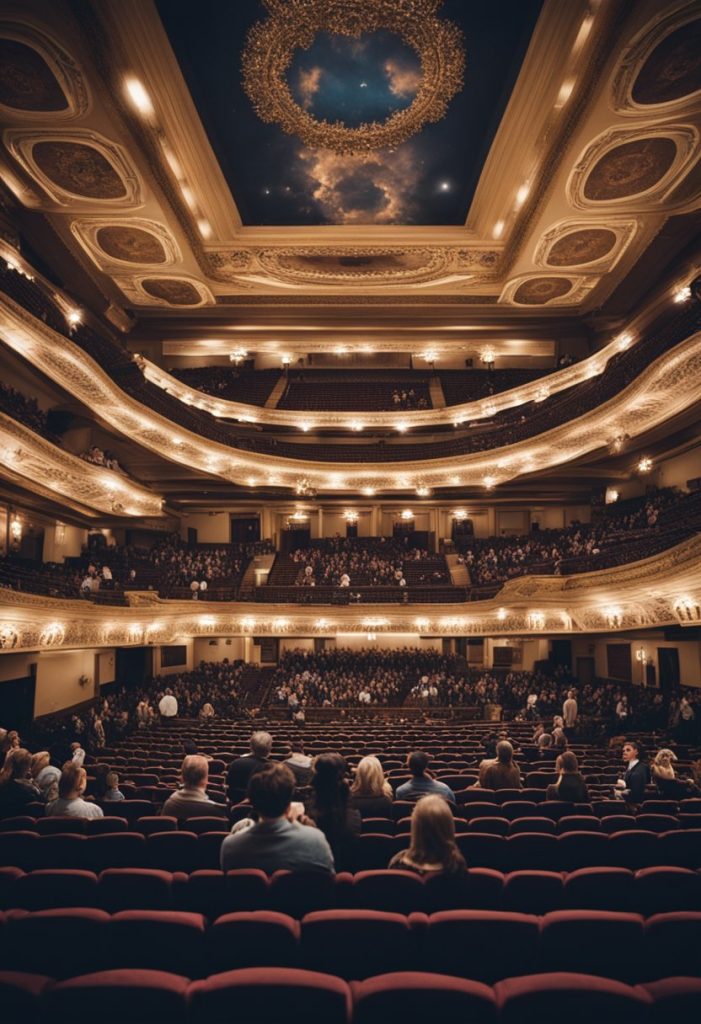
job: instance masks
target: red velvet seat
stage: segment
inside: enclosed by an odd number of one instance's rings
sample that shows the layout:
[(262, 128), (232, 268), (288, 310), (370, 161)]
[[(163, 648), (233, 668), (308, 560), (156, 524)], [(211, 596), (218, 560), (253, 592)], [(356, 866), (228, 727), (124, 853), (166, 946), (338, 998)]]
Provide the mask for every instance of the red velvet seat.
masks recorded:
[(36, 847), (36, 867), (54, 869), (73, 868), (80, 869), (91, 868), (90, 859), (88, 849), (88, 840), (84, 835), (72, 833), (57, 833), (39, 837)]
[(645, 930), (645, 945), (647, 976), (645, 980), (654, 980), (675, 975), (701, 976), (701, 912), (684, 911), (658, 914), (647, 919)]
[(268, 903), (271, 909), (295, 918), (300, 918), (313, 911), (331, 909), (335, 904), (336, 889), (334, 876), (321, 871), (295, 872), (279, 870), (269, 878)]
[(103, 802), (102, 806), (106, 816), (111, 816), (113, 815), (126, 818), (131, 826), (141, 817), (155, 815), (155, 807), (151, 800), (126, 799), (122, 801)]
[(459, 909), (484, 910), (501, 910), (503, 882), (503, 873), (490, 868), (469, 868), (466, 874), (451, 876), (442, 873), (424, 878), (424, 886), (425, 912), (434, 913), (444, 910)]
[(563, 879), (560, 872), (519, 870), (505, 875), (501, 909), (512, 912), (541, 915), (561, 908), (563, 904)]
[(541, 805), (537, 804), (533, 801), (528, 801), (522, 798), (516, 800), (504, 801), (501, 805), (502, 815), (511, 821), (520, 818), (536, 816), (542, 818), (547, 817), (541, 811)]
[(226, 887), (227, 905), (230, 910), (250, 911), (265, 909), (269, 906), (269, 881), (266, 873), (258, 869), (238, 869), (227, 872), (226, 877)]
[(129, 824), (126, 818), (113, 816), (104, 816), (104, 817), (85, 821), (86, 833), (89, 836), (107, 833), (125, 832), (129, 829)]
[(565, 833), (585, 831), (590, 832), (596, 832), (600, 831), (601, 827), (600, 819), (592, 815), (577, 815), (574, 814), (561, 817), (557, 822), (556, 829), (556, 833), (560, 835)]
[(159, 870), (142, 868), (115, 868), (105, 870), (100, 874), (98, 883), (100, 904), (107, 910), (114, 913), (124, 909), (143, 910), (169, 910), (173, 908), (173, 879), (171, 873)]
[(645, 916), (651, 916), (659, 913), (688, 910), (697, 911), (701, 910), (701, 877), (699, 873), (686, 868), (670, 866), (655, 866), (639, 870), (635, 876), (635, 893), (636, 909)]
[(365, 817), (362, 820), (362, 825), (361, 829), (362, 833), (369, 833), (391, 835), (395, 835), (396, 829), (394, 820), (389, 818)]
[(507, 841), (505, 837), (480, 833), (464, 833), (456, 835), (456, 842), (467, 863), (471, 867), (485, 867), (503, 871), (506, 861), (506, 845)]
[(531, 816), (526, 816), (510, 820), (509, 835), (516, 835), (524, 833), (554, 835), (556, 828), (555, 822), (550, 818)]
[(496, 1000), (491, 988), (478, 982), (423, 972), (398, 972), (351, 983), (353, 998), (353, 1024), (386, 1024), (393, 1021), (400, 1021), (404, 1024), (424, 1024), (428, 1020), (463, 1022), (474, 1024), (492, 1024), (496, 1019)]
[(661, 852), (656, 833), (636, 829), (615, 833), (608, 838), (611, 864), (618, 866), (636, 870), (659, 863)]
[(190, 1019), (193, 1024), (212, 1024), (227, 1021), (246, 1024), (347, 1024), (350, 1017), (351, 997), (349, 986), (341, 979), (311, 971), (288, 968), (251, 968), (218, 974), (192, 984), (189, 991), (190, 1005)]
[(176, 831), (178, 827), (178, 821), (176, 817), (158, 815), (140, 817), (134, 822), (132, 827), (133, 831), (138, 832), (145, 836), (148, 836), (154, 833)]
[(187, 1021), (189, 979), (169, 972), (140, 969), (114, 969), (88, 974), (66, 980), (51, 988), (45, 998), (46, 1020), (66, 1021), (94, 1020), (104, 1024), (154, 1024), (154, 1022), (167, 1021), (171, 1024), (183, 1024)]
[(185, 831), (200, 835), (207, 832), (215, 832), (224, 830), (228, 831), (227, 824), (227, 820), (220, 817), (206, 816), (201, 816), (197, 817), (190, 817), (184, 822), (182, 827)]
[(335, 975), (348, 979), (361, 979), (377, 974), (415, 966), (415, 941), (406, 916), (370, 910), (332, 910), (312, 913), (303, 918), (301, 938), (301, 961), (307, 969)]
[(677, 976), (646, 983), (638, 987), (652, 998), (653, 1003), (649, 1018), (650, 1024), (668, 1024), (672, 1021), (691, 1021), (701, 1019), (701, 978)]
[(299, 962), (300, 923), (284, 913), (262, 911), (231, 913), (218, 917), (208, 930), (206, 940), (206, 956), (207, 974), (252, 967), (297, 967)]
[(355, 871), (372, 870), (386, 868), (389, 862), (396, 852), (408, 846), (408, 836), (401, 837), (367, 833), (362, 835), (356, 846), (354, 856), (354, 865)]
[(537, 970), (539, 965), (539, 920), (533, 915), (503, 912), (454, 910), (430, 915), (428, 929), (424, 939), (421, 963), (428, 970), (472, 979), (490, 984), (498, 979), (520, 973)]
[(465, 831), (469, 833), (479, 833), (496, 835), (504, 837), (509, 834), (510, 824), (507, 818), (499, 817), (473, 817), (467, 823)]
[(51, 817), (38, 819), (32, 829), (39, 835), (68, 834), (82, 835), (86, 834), (87, 828), (87, 820), (80, 818), (61, 816), (53, 816)]
[(460, 809), (461, 816), (468, 822), (476, 818), (489, 818), (508, 819), (501, 806), (497, 804), (486, 801), (474, 801), (464, 803)]
[(600, 832), (574, 832), (561, 835), (557, 837), (559, 860), (558, 868), (565, 871), (571, 871), (590, 866), (602, 866), (610, 863), (609, 856), (608, 837)]
[(564, 882), (563, 907), (567, 909), (631, 912), (637, 911), (635, 881), (634, 873), (628, 869), (612, 867), (590, 867), (576, 870), (567, 875)]
[(353, 906), (358, 909), (374, 910), (405, 914), (425, 910), (425, 886), (423, 880), (417, 875), (407, 871), (395, 870), (376, 870), (360, 872), (355, 875), (352, 893)]
[(18, 880), (23, 877), (25, 873), (21, 868), (9, 866), (10, 867), (0, 867), (0, 911), (10, 907), (15, 906), (15, 887)]
[(175, 911), (133, 910), (123, 910), (113, 915), (108, 927), (109, 961), (116, 968), (134, 968), (163, 971), (168, 970), (192, 977), (200, 977), (204, 970), (205, 919), (199, 914)]
[(18, 815), (0, 820), (0, 834), (5, 832), (26, 831), (36, 831), (37, 819), (29, 815)]
[(150, 866), (157, 869), (190, 872), (200, 867), (198, 860), (198, 839), (194, 833), (182, 831), (170, 832), (152, 833), (148, 838), (147, 844)]
[(141, 868), (150, 866), (147, 851), (145, 838), (142, 834), (131, 832), (111, 833), (87, 837), (85, 841), (88, 861), (87, 866), (98, 873), (106, 869), (118, 867)]
[(643, 917), (636, 914), (581, 910), (562, 910), (544, 915), (541, 928), (542, 948), (542, 969), (546, 971), (570, 971), (576, 967), (579, 973), (611, 977), (631, 984), (643, 979)]
[[(197, 836), (196, 869), (207, 869), (211, 870), (220, 868), (221, 862), (221, 844), (228, 834), (228, 832), (222, 831), (209, 831), (201, 834)], [(223, 823), (220, 819), (219, 826), (221, 830)]]
[(651, 1001), (647, 993), (617, 981), (578, 973), (545, 973), (527, 977), (515, 977), (496, 983), (495, 990), (500, 1024), (521, 1024), (533, 1022), (540, 1024), (591, 1024), (595, 1021), (619, 1024), (642, 1024)]
[(600, 828), (605, 834), (610, 835), (616, 832), (637, 828), (637, 824), (636, 817), (632, 815), (620, 814), (611, 814), (600, 819)]
[(38, 1024), (42, 1016), (41, 997), (53, 984), (53, 979), (47, 976), (31, 973), (0, 970), (0, 1006), (2, 1010), (3, 1024)]
[(658, 863), (668, 864), (695, 869), (701, 868), (701, 828), (680, 830), (664, 833), (658, 837), (659, 846)]
[(8, 919), (6, 930), (6, 965), (14, 970), (30, 971), (56, 978), (62, 978), (99, 969), (105, 965), (107, 930), (110, 918), (104, 911), (96, 909), (65, 908), (44, 910), (13, 916)]
[(558, 839), (553, 835), (534, 833), (522, 833), (510, 836), (506, 841), (506, 858), (505, 863), (509, 870), (557, 870), (559, 866), (559, 852)]
[(101, 906), (99, 897), (97, 876), (93, 872), (73, 869), (38, 869), (19, 878), (14, 887), (14, 906), (30, 910), (40, 910), (56, 908), (77, 907), (97, 908)]

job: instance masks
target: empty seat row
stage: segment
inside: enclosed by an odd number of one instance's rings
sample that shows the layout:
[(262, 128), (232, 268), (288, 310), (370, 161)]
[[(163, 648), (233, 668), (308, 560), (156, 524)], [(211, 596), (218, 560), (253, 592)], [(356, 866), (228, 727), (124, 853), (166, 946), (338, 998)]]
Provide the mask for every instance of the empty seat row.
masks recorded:
[[(506, 836), (481, 832), (457, 833), (457, 843), (470, 867), (488, 867), (503, 871), (526, 869), (568, 871), (587, 866), (608, 865), (637, 869), (658, 864), (668, 864), (695, 869), (701, 867), (701, 829), (686, 828), (659, 833), (637, 829), (629, 829), (609, 835), (603, 832), (571, 831), (558, 836), (539, 832), (521, 832)], [(224, 830), (197, 834), (187, 831), (156, 832), (148, 835), (135, 832), (119, 832), (88, 836), (70, 833), (39, 835), (33, 831), (0, 832), (0, 866), (14, 866), (27, 870), (38, 868), (82, 868), (98, 871), (113, 867), (150, 867), (189, 872), (202, 868), (218, 868), (221, 843), (227, 834)], [(355, 844), (351, 864), (341, 865), (356, 871), (386, 867), (393, 856), (409, 844), (409, 834), (391, 835), (365, 832)]]
[(149, 1024), (166, 1019), (173, 1024), (216, 1024), (226, 1021), (248, 1024), (378, 1024), (400, 1019), (405, 1024), (422, 1024), (429, 1019), (468, 1021), (473, 1024), (514, 1024), (537, 1020), (541, 1024), (589, 1024), (591, 1020), (614, 1021), (618, 1024), (667, 1024), (670, 1019), (695, 1019), (701, 1011), (701, 979), (677, 976), (635, 986), (580, 973), (557, 972), (505, 979), (492, 985), (425, 972), (398, 971), (349, 983), (332, 976), (297, 968), (251, 968), (225, 972), (192, 982), (189, 977), (163, 971), (110, 969), (61, 981), (34, 973), (0, 971), (0, 993), (6, 1024), (32, 1024), (38, 1020), (67, 1021), (98, 1019), (105, 1024)]
[(223, 971), (255, 967), (299, 967), (353, 980), (398, 970), (425, 970), (491, 984), (510, 976), (556, 971), (576, 971), (633, 984), (668, 976), (674, 971), (690, 976), (701, 976), (701, 912), (670, 912), (645, 919), (637, 914), (602, 911), (555, 911), (542, 916), (512, 912), (457, 910), (406, 915), (372, 910), (329, 910), (312, 912), (300, 920), (275, 911), (231, 912), (211, 921), (194, 912), (125, 910), (112, 914), (93, 908), (64, 908), (32, 912), (19, 910), (0, 913), (0, 957), (6, 969), (65, 978), (110, 968), (164, 970), (196, 978)]
[(663, 912), (687, 910), (701, 911), (701, 872), (666, 865), (633, 872), (618, 867), (586, 867), (567, 874), (547, 871), (516, 871), (505, 875), (492, 869), (474, 868), (458, 879), (439, 875), (422, 878), (409, 872), (384, 869), (332, 876), (322, 873), (276, 871), (271, 877), (256, 868), (232, 871), (200, 870), (189, 874), (137, 868), (112, 868), (98, 875), (91, 871), (70, 869), (44, 869), (25, 873), (17, 868), (0, 868), (0, 909), (44, 910), (79, 906), (115, 912), (122, 909), (191, 911), (213, 919), (226, 912), (272, 910), (299, 917), (320, 909), (368, 909), (407, 914), (454, 909), (504, 910), (541, 915), (559, 909), (603, 910), (639, 913), (646, 917)]

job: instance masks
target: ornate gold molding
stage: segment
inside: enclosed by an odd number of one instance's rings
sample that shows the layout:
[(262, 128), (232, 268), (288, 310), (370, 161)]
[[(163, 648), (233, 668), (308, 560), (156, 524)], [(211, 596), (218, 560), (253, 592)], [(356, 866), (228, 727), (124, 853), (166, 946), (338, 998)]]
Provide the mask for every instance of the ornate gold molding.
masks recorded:
[(4, 471), (33, 489), (40, 489), (56, 498), (62, 498), (72, 503), (76, 501), (94, 511), (119, 516), (158, 516), (162, 514), (163, 498), (114, 471), (97, 467), (57, 447), (14, 419), (0, 412), (0, 465)]
[[(5, 117), (20, 120), (24, 123), (39, 121), (45, 126), (48, 118), (52, 121), (64, 121), (78, 119), (89, 113), (91, 106), (91, 96), (84, 72), (75, 59), (55, 40), (32, 24), (11, 20), (3, 20), (0, 24), (0, 37), (17, 41), (37, 52), (45, 63), (65, 97), (66, 107), (61, 110), (35, 110), (0, 104)], [(26, 80), (21, 83), (23, 90), (32, 86)]]
[[(288, 134), (297, 135), (307, 146), (345, 153), (367, 152), (383, 148), (394, 148), (415, 134), (427, 123), (442, 120), (450, 101), (462, 86), (465, 61), (462, 33), (456, 24), (436, 16), (442, 0), (405, 0), (400, 6), (390, 0), (262, 0), (270, 13), (267, 19), (252, 26), (242, 56), (243, 86), (258, 116), (267, 123), (276, 123)], [(293, 99), (285, 77), (296, 49), (307, 49), (318, 33), (323, 32), (357, 38), (363, 33), (384, 29), (399, 35), (417, 54), (421, 61), (421, 77), (418, 91), (410, 106), (391, 115), (385, 122), (365, 124), (353, 129), (339, 122), (319, 121)]]
[(217, 602), (165, 601), (153, 593), (128, 593), (130, 608), (97, 606), (81, 601), (0, 590), (0, 652), (59, 648), (172, 643), (179, 638), (206, 636), (330, 636), (371, 633), (396, 634), (415, 633), (432, 636), (571, 635), (596, 632), (609, 633), (674, 624), (695, 625), (701, 618), (701, 537), (696, 537), (669, 551), (631, 566), (572, 577), (525, 577), (507, 582), (494, 600), (464, 604), (360, 607), (265, 605), (253, 603), (225, 604)]

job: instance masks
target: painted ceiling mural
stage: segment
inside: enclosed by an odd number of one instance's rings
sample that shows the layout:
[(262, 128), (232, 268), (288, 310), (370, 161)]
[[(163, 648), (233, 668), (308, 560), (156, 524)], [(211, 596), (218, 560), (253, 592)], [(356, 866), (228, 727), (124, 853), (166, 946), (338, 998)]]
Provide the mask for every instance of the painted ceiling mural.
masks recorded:
[(412, 225), (463, 225), (485, 160), (515, 82), (543, 2), (538, 0), (414, 0), (399, 6), (395, 0), (369, 0), (361, 18), (351, 21), (347, 5), (329, 0), (245, 0), (223, 5), (220, 0), (198, 0), (195, 18), (192, 0), (158, 0), (157, 9), (245, 225), (399, 224)]

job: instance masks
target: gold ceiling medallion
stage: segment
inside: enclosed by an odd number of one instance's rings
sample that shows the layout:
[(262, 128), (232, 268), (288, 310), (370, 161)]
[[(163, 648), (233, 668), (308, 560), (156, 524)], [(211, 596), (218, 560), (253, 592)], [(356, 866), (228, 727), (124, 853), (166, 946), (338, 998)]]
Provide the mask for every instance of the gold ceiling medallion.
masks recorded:
[[(398, 146), (419, 131), (428, 122), (436, 122), (444, 117), (449, 103), (462, 86), (465, 61), (462, 32), (454, 23), (437, 17), (436, 12), (444, 0), (406, 0), (400, 5), (392, 0), (263, 0), (270, 14), (268, 20), (255, 23), (250, 30), (242, 56), (243, 86), (258, 115), (265, 123), (278, 123), (285, 133), (297, 135), (307, 146), (343, 153), (361, 153)], [(354, 37), (384, 29), (399, 36), (419, 55), (422, 70), (419, 88), (410, 106), (394, 113), (383, 122), (367, 123), (351, 129), (342, 123), (317, 120), (294, 100), (285, 77), (296, 49), (308, 49), (319, 32)]]

